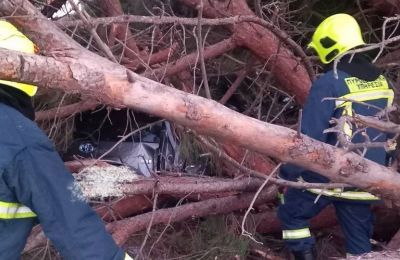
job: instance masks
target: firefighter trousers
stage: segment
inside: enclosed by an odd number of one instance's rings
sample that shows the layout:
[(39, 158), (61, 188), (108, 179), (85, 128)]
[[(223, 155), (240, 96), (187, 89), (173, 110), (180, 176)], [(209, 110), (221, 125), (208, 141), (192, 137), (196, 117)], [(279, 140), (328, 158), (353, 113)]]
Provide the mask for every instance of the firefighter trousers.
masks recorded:
[(304, 251), (313, 248), (316, 240), (313, 238), (309, 229), (309, 222), (311, 218), (315, 216), (328, 205), (332, 203), (336, 210), (337, 218), (341, 226), (345, 239), (346, 252), (355, 255), (366, 253), (371, 251), (370, 239), (373, 231), (373, 215), (370, 208), (372, 204), (358, 201), (339, 200), (325, 196), (321, 196), (316, 200), (317, 196), (307, 191), (291, 188), (289, 188), (285, 193), (281, 204), (278, 210), (278, 216), (282, 224), (283, 234), (283, 238), (288, 248), (292, 251)]

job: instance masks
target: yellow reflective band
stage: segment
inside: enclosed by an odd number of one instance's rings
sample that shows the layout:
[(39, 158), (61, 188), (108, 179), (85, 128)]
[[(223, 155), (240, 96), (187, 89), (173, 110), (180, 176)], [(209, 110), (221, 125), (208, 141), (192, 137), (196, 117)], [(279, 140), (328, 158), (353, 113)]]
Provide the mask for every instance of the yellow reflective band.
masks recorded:
[(319, 194), (327, 196), (345, 199), (356, 200), (379, 200), (381, 199), (375, 196), (370, 193), (362, 191), (343, 191), (339, 188), (340, 189), (332, 189), (328, 190), (318, 189), (307, 189), (308, 191), (313, 193), (315, 194)]
[(301, 228), (303, 229), (287, 230), (283, 230), (282, 233), (282, 238), (285, 239), (299, 239), (304, 238), (311, 237), (311, 234), (309, 228)]
[[(351, 139), (353, 133), (352, 124), (347, 122), (345, 122), (344, 127), (344, 132), (346, 135), (348, 140), (352, 140)], [(346, 115), (350, 117), (352, 117), (353, 113), (352, 107), (352, 103), (350, 102), (344, 106), (344, 109), (342, 115)]]
[(396, 140), (387, 140), (387, 148), (386, 146), (387, 151), (395, 151), (397, 147), (397, 143)]
[(372, 81), (368, 81), (364, 80), (354, 77), (344, 78), (345, 82), (349, 89), (351, 93), (363, 91), (376, 90), (390, 89), (387, 81), (383, 75), (380, 75), (376, 80)]
[[(385, 98), (387, 99), (387, 106), (391, 105), (393, 101), (394, 94), (393, 90), (387, 89), (388, 87), (385, 79), (386, 84), (385, 87), (386, 89), (381, 90), (359, 91), (361, 92), (352, 93), (339, 97), (355, 101), (367, 101)], [(338, 100), (335, 101), (336, 105), (336, 109), (343, 107), (344, 109), (342, 115), (352, 116), (353, 113), (352, 104), (354, 104), (350, 101)], [(346, 122), (344, 126), (344, 131), (346, 135), (349, 139), (351, 138), (353, 133), (352, 129), (352, 125)]]
[(133, 258), (132, 258), (127, 254), (125, 254), (125, 256), (124, 260), (133, 260)]
[[(379, 90), (367, 91), (355, 93), (351, 93), (340, 97), (340, 98), (351, 99), (349, 100), (360, 101), (366, 101), (380, 99), (382, 98), (393, 99), (394, 95), (394, 94), (393, 90), (389, 89), (385, 89), (387, 90)], [(335, 101), (336, 105), (336, 108), (339, 108), (345, 106), (347, 102), (352, 102), (350, 101), (337, 100)]]
[(33, 212), (27, 207), (21, 204), (17, 203), (4, 202), (0, 201), (0, 219), (12, 219), (25, 218), (36, 217), (36, 214)]
[(391, 106), (393, 102), (394, 97), (394, 93), (392, 96), (388, 98), (387, 107)]
[(279, 199), (281, 204), (283, 205), (285, 202), (284, 198), (284, 194), (279, 192), (278, 195), (278, 199)]

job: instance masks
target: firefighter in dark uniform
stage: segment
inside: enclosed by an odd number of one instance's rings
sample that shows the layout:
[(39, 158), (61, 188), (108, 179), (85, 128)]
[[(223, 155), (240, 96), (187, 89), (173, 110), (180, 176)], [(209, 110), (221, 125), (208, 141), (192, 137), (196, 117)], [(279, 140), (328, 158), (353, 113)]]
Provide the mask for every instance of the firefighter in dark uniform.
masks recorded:
[[(335, 146), (337, 142), (336, 134), (322, 132), (331, 127), (329, 122), (331, 118), (338, 118), (343, 115), (351, 115), (355, 113), (367, 116), (371, 116), (379, 112), (376, 108), (345, 100), (360, 101), (384, 109), (393, 102), (393, 91), (389, 86), (388, 82), (378, 69), (372, 65), (366, 57), (359, 55), (352, 57), (348, 55), (342, 58), (337, 67), (337, 78), (332, 68), (314, 82), (304, 108), (301, 125), (302, 133), (315, 139)], [(314, 246), (315, 242), (309, 229), (309, 220), (331, 203), (335, 206), (337, 217), (345, 237), (346, 250), (348, 254), (357, 255), (369, 252), (371, 248), (370, 240), (373, 229), (373, 215), (370, 208), (372, 202), (380, 201), (377, 197), (367, 192), (355, 189), (334, 189), (330, 190), (316, 189), (301, 190), (289, 187), (283, 196), (281, 205), (278, 210), (278, 215), (282, 223), (284, 241), (297, 259), (315, 259)], [(345, 14), (337, 14), (327, 18), (319, 25), (314, 33), (310, 47), (315, 49), (321, 61), (325, 64), (332, 64), (334, 59), (345, 52), (357, 46), (365, 44), (362, 38), (360, 27), (352, 16)], [(280, 173), (281, 177), (294, 181), (301, 181), (313, 183), (326, 183), (330, 180), (316, 173), (290, 164), (285, 164)], [(386, 163), (387, 154), (384, 148), (369, 148), (365, 155), (366, 158), (383, 165)], [(357, 143), (365, 141), (361, 133), (358, 133), (353, 125), (346, 124), (343, 130), (350, 142)], [(373, 129), (368, 129), (367, 134), (372, 141), (383, 142), (387, 140), (387, 136)], [(322, 101), (325, 97), (343, 98), (339, 99)]]
[[(63, 163), (47, 136), (41, 131), (33, 121), (34, 117), (34, 110), (30, 99), (36, 92), (36, 87), (31, 85), (1, 80), (0, 85), (0, 226), (0, 260), (14, 260), (19, 259), (33, 225), (39, 222), (42, 226), (45, 233), (66, 260), (114, 260), (131, 259), (123, 250), (118, 247), (105, 229), (104, 225), (95, 212), (72, 191), (73, 183), (73, 177), (65, 168)], [(0, 19), (0, 47), (33, 54), (34, 50), (34, 44), (11, 24)]]

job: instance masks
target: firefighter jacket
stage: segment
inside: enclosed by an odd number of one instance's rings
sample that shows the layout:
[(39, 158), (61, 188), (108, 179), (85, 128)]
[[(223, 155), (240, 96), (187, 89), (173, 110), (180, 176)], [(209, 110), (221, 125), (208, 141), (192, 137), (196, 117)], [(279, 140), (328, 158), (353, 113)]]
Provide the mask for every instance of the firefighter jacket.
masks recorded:
[[(379, 70), (370, 63), (363, 56), (355, 56), (352, 62), (343, 61), (338, 64), (337, 79), (333, 70), (331, 69), (313, 83), (303, 111), (301, 126), (301, 132), (310, 137), (325, 143), (336, 145), (337, 139), (335, 133), (324, 133), (324, 130), (331, 127), (330, 122), (331, 118), (338, 118), (345, 114), (350, 116), (354, 113), (367, 116), (371, 116), (376, 115), (379, 111), (376, 107), (385, 108), (393, 103), (393, 90), (389, 87), (389, 83)], [(316, 183), (324, 183), (330, 180), (322, 175), (316, 173), (288, 163), (281, 168), (280, 176), (286, 179), (294, 181), (299, 180)], [(310, 189), (311, 192), (343, 199), (362, 200), (366, 201), (373, 200), (378, 200), (378, 198), (366, 192), (358, 191), (353, 189), (349, 190), (338, 189), (322, 191), (318, 189)], [(369, 148), (364, 157), (383, 165), (386, 163), (387, 154), (384, 148)], [(346, 124), (343, 130), (353, 143), (365, 142), (365, 137), (352, 125)], [(371, 141), (378, 142), (383, 142), (387, 140), (387, 135), (374, 129), (368, 128), (367, 133)], [(373, 105), (368, 107), (364, 104), (348, 101), (350, 100), (357, 101)], [(335, 100), (322, 100), (329, 97), (340, 98)]]
[(65, 168), (63, 163), (47, 136), (39, 129), (35, 123), (22, 114), (23, 110), (20, 106), (12, 107), (1, 100), (0, 105), (0, 239), (0, 259), (14, 260), (18, 259), (33, 225), (40, 222), (46, 235), (52, 242), (65, 259), (78, 260), (93, 260), (97, 259), (112, 260), (119, 260), (124, 259), (125, 255), (124, 251), (117, 247), (111, 236), (106, 231), (104, 225), (95, 212), (74, 192), (73, 177)]

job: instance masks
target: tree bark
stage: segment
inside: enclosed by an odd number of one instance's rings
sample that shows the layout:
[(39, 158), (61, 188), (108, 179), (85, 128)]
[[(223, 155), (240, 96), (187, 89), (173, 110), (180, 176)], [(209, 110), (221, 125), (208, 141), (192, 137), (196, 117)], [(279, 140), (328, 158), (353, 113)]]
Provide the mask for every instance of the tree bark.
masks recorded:
[[(111, 222), (116, 220), (120, 220), (130, 216), (139, 214), (147, 211), (152, 208), (153, 203), (150, 199), (143, 195), (135, 195), (129, 197), (123, 198), (114, 203), (110, 205), (104, 206), (100, 206), (96, 208), (96, 211), (104, 221)], [(165, 197), (160, 200), (164, 201)]]
[[(246, 150), (241, 147), (237, 146), (227, 143), (222, 143), (222, 147), (226, 153), (228, 155), (238, 162), (251, 169), (264, 174), (269, 175), (273, 170), (276, 166), (276, 163), (266, 156), (264, 156), (261, 154)], [(235, 172), (240, 170), (234, 167), (233, 167), (227, 163), (224, 163), (226, 168), (231, 170), (233, 176), (235, 176)]]
[(124, 194), (128, 195), (149, 194), (155, 193), (174, 195), (184, 195), (191, 194), (198, 197), (205, 193), (233, 192), (256, 191), (262, 184), (263, 180), (255, 178), (242, 178), (237, 180), (212, 177), (213, 178), (179, 177), (160, 177), (157, 179), (150, 179), (146, 178), (141, 180), (140, 179), (129, 184), (124, 184), (123, 187)]

